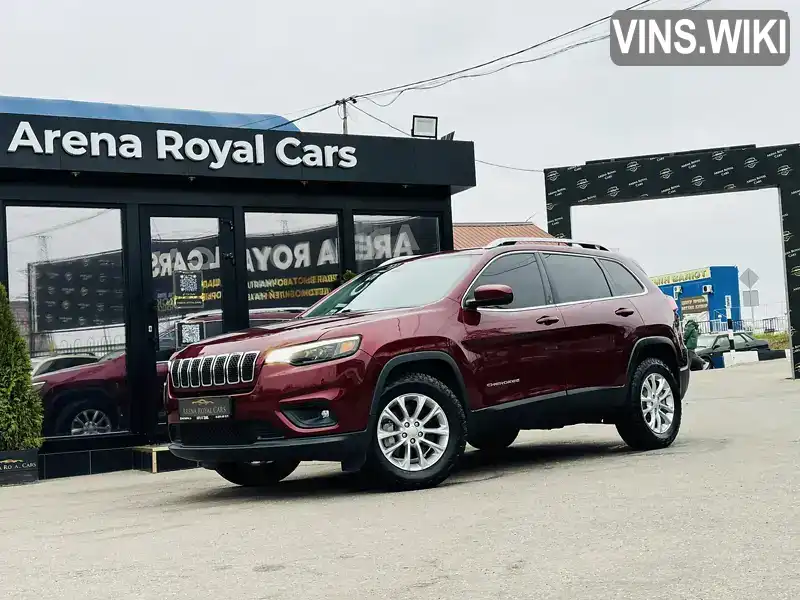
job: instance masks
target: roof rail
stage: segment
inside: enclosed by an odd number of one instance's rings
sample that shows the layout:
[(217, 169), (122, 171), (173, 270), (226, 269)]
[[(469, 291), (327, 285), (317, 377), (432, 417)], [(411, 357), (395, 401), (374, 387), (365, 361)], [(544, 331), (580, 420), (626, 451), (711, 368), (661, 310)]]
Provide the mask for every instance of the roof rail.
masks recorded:
[(379, 264), (378, 266), (381, 267), (392, 264), (419, 257), (416, 255), (410, 255), (408, 256), (402, 256), (391, 258)]
[(600, 250), (605, 251), (609, 251), (607, 247), (594, 243), (561, 238), (502, 238), (494, 240), (484, 248), (489, 249), (521, 243), (540, 243), (563, 244), (579, 246), (583, 248)]

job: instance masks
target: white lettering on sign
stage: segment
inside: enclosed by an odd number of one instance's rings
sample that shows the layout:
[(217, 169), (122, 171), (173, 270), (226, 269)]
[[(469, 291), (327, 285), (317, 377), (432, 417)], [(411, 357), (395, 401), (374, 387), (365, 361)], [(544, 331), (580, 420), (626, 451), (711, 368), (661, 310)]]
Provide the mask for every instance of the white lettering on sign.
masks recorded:
[[(15, 153), (21, 150), (29, 150), (38, 155), (54, 155), (58, 149), (66, 155), (76, 157), (83, 156), (134, 159), (143, 158), (142, 141), (138, 136), (131, 134), (114, 135), (106, 132), (63, 131), (58, 129), (45, 129), (38, 135), (29, 121), (20, 121), (7, 149), (7, 153)], [(172, 160), (205, 163), (212, 172), (222, 169), (229, 163), (243, 165), (263, 165), (266, 161), (265, 140), (263, 134), (254, 134), (251, 140), (241, 140), (193, 137), (187, 140), (178, 130), (160, 129), (156, 131), (156, 158), (161, 161)], [(275, 145), (275, 156), (280, 163), (287, 167), (332, 168), (350, 169), (357, 165), (356, 148), (351, 146), (305, 144), (296, 137), (286, 137)]]
[(90, 156), (97, 157), (103, 155), (110, 158), (118, 156), (127, 159), (141, 159), (143, 155), (141, 138), (132, 134), (123, 134), (117, 138), (110, 133), (92, 132), (87, 135), (78, 131), (68, 131), (64, 133), (60, 130), (44, 129), (41, 140), (28, 121), (21, 121), (18, 126), (7, 149), (7, 153), (14, 153), (21, 149), (30, 149), (34, 154), (45, 155), (54, 155), (57, 141), (63, 152), (71, 156), (81, 156), (87, 154), (87, 146)]
[[(276, 156), (281, 163), (290, 167), (298, 166), (302, 164), (307, 167), (328, 167), (351, 168), (357, 165), (357, 159), (355, 155), (356, 149), (351, 146), (332, 146), (328, 145), (321, 147), (314, 144), (303, 145), (299, 138), (289, 137), (280, 141), (276, 146)], [(302, 146), (302, 152), (295, 151)]]

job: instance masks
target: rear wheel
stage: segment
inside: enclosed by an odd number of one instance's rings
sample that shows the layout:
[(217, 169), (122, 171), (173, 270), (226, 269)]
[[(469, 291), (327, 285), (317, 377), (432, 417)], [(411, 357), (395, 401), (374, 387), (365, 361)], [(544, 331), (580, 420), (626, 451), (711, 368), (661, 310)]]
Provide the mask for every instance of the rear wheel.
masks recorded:
[(426, 374), (410, 373), (390, 383), (382, 394), (378, 407), (378, 418), (373, 430), (365, 470), (376, 478), (383, 486), (393, 490), (407, 490), (433, 487), (445, 480), (455, 468), (464, 451), (466, 442), (466, 419), (462, 405), (452, 390), (439, 380)]
[(502, 429), (483, 432), (479, 434), (469, 436), (468, 440), (469, 444), (479, 450), (487, 452), (498, 452), (507, 448), (515, 441), (519, 434), (519, 429), (514, 428), (512, 429)]
[(74, 436), (84, 435), (107, 434), (115, 430), (115, 422), (112, 411), (108, 407), (108, 401), (98, 395), (68, 404), (58, 416), (55, 427), (57, 435)]
[(631, 383), (628, 401), (623, 414), (617, 423), (617, 430), (625, 442), (632, 448), (639, 450), (648, 450), (668, 447), (676, 438), (680, 428), (682, 409), (680, 396), (674, 375), (664, 362), (655, 358), (648, 358), (640, 363), (634, 373)]
[(275, 485), (290, 475), (299, 465), (301, 461), (273, 461), (269, 462), (235, 463), (226, 463), (217, 465), (215, 469), (219, 475), (228, 481), (240, 486), (251, 487), (265, 487)]

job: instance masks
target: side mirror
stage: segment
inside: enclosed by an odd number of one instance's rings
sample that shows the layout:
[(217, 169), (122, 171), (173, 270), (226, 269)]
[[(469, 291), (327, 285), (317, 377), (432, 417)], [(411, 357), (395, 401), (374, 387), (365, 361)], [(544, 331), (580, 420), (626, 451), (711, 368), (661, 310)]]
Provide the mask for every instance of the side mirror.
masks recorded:
[(474, 309), (483, 307), (508, 305), (514, 301), (513, 289), (506, 285), (494, 284), (478, 286), (473, 293), (473, 297), (467, 300), (465, 304), (467, 308)]

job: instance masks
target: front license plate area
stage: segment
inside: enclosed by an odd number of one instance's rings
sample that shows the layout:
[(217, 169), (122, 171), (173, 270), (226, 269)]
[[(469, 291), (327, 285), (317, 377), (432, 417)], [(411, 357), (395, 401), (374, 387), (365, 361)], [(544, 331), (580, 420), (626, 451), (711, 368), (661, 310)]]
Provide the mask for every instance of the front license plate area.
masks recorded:
[(232, 402), (230, 397), (212, 397), (208, 398), (179, 399), (179, 417), (180, 421), (209, 421), (227, 419), (231, 417), (232, 409)]

